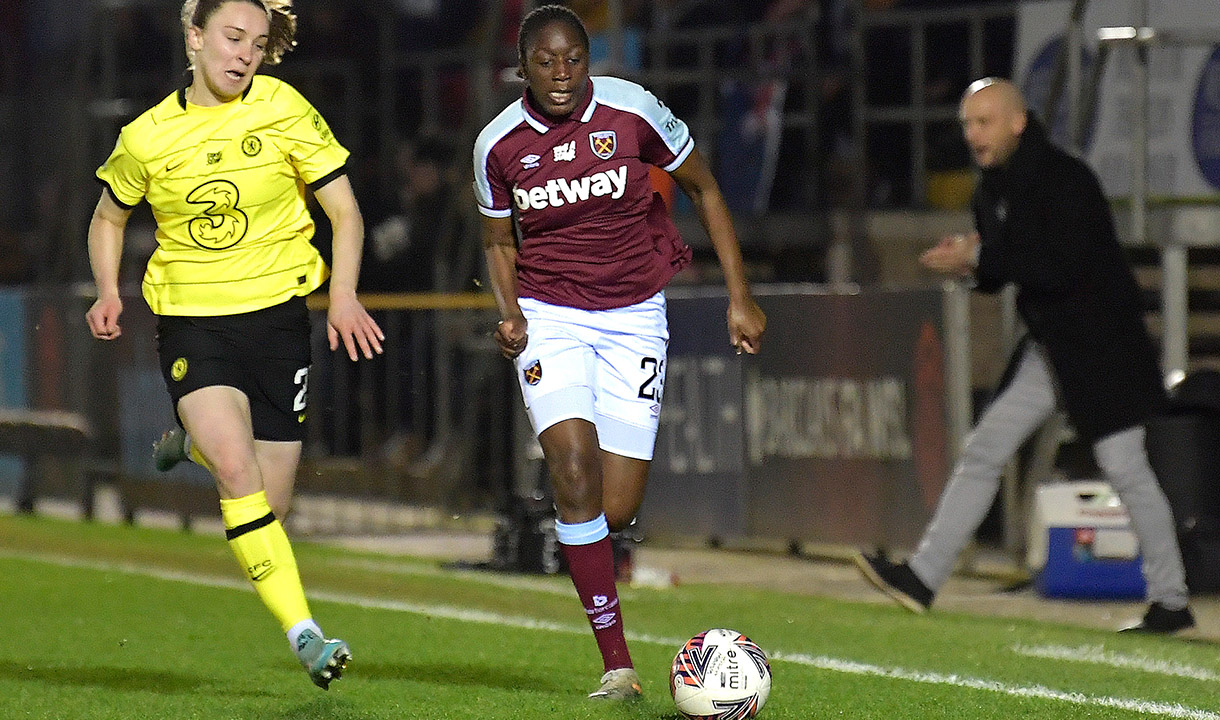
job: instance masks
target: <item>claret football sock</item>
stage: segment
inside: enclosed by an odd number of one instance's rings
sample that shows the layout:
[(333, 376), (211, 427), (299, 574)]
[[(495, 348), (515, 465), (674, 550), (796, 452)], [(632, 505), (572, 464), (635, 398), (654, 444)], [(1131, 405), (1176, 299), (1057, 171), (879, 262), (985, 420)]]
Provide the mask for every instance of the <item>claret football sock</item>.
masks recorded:
[(556, 532), (573, 582), (593, 630), (606, 671), (633, 666), (625, 639), (615, 581), (613, 553), (605, 516), (601, 515), (589, 522), (574, 524), (556, 523)]
[(280, 623), (286, 633), (299, 623), (311, 617), (303, 590), (293, 552), (284, 529), (271, 510), (264, 491), (252, 495), (220, 501), (228, 541), (231, 549), (265, 605)]

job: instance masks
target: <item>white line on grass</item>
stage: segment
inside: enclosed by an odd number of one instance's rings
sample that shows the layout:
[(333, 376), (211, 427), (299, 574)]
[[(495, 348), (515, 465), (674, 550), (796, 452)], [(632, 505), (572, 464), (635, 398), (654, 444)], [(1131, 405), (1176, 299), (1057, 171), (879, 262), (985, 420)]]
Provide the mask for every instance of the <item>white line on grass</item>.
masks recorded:
[(1213, 682), (1220, 681), (1220, 675), (1207, 669), (1139, 655), (1127, 655), (1105, 650), (1104, 645), (1080, 646), (1073, 647), (1052, 645), (1038, 646), (1015, 645), (1012, 650), (1015, 654), (1031, 657), (1110, 666), (1123, 669), (1132, 669), (1157, 674)]
[[(769, 654), (772, 660), (794, 663), (828, 671), (985, 691), (1020, 698), (1032, 698), (1063, 702), (1077, 705), (1115, 708), (1151, 715), (1189, 720), (1220, 720), (1220, 714), (1182, 705), (1061, 691), (1038, 685), (1024, 686), (956, 675), (915, 671), (828, 657), (777, 651)], [(309, 599), (359, 607), (426, 615), (452, 620), (583, 635), (589, 632), (589, 627), (558, 623), (522, 616), (513, 616), (495, 612), (441, 605), (429, 605), (322, 591), (309, 593)], [(254, 591), (247, 581), (152, 568), (131, 563), (116, 563), (31, 553), (17, 553), (0, 549), (0, 556), (47, 563), (62, 566), (117, 572), (204, 586)], [(634, 633), (626, 633), (631, 641), (662, 645), (676, 649), (686, 642), (686, 638), (674, 638)]]
[(1220, 715), (1209, 711), (1192, 708), (1181, 705), (1062, 691), (1039, 685), (1025, 686), (1013, 685), (984, 679), (884, 667), (827, 657), (798, 654), (774, 653), (771, 659), (784, 660), (839, 672), (904, 680), (927, 684), (942, 685), (988, 691), (1015, 697), (1060, 701), (1083, 706), (1098, 706), (1128, 710), (1144, 714), (1192, 720), (1216, 720)]
[(512, 589), (576, 597), (576, 593), (569, 582), (561, 584), (557, 582), (555, 577), (530, 577), (491, 572), (485, 570), (460, 568), (443, 568), (436, 565), (419, 562), (409, 562), (357, 559), (353, 560), (339, 559), (328, 561), (340, 566), (403, 575), (422, 577), (456, 577), (476, 583)]

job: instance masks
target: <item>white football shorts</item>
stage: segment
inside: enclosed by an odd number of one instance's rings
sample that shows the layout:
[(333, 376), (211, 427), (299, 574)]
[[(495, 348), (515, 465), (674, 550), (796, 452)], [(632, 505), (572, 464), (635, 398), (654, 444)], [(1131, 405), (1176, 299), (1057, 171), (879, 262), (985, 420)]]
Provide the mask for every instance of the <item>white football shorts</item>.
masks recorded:
[(646, 300), (623, 308), (591, 311), (553, 305), (525, 297), (519, 303), (527, 322), (528, 343), (515, 362), (524, 402), (536, 434), (561, 421), (579, 417), (595, 424), (601, 450), (636, 459), (652, 460), (662, 402), (668, 335), (666, 304), (662, 291)]

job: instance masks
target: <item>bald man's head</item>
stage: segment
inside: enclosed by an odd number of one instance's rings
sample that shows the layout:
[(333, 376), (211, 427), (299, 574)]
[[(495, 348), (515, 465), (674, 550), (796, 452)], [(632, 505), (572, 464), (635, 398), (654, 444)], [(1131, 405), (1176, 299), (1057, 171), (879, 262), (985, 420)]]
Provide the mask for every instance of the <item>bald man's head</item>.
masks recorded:
[(1017, 87), (1008, 80), (996, 78), (984, 78), (971, 84), (963, 95), (959, 110), (959, 117), (967, 144), (977, 164), (983, 169), (1004, 165), (1016, 149), (1026, 125), (1027, 110), (1025, 101)]

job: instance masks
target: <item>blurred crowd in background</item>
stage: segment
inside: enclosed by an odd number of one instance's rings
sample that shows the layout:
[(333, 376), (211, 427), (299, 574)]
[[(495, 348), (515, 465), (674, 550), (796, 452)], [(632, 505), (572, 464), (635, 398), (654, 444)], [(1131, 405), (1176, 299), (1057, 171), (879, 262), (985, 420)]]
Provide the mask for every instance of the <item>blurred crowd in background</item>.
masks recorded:
[[(510, 94), (521, 91), (512, 82), (517, 24), (535, 4), (529, 0), (374, 0), (367, 2), (296, 0), (299, 45), (276, 72), (303, 89), (353, 153), (350, 170), (368, 227), (362, 290), (472, 290), (435, 270), (438, 251), (474, 267), (478, 250), (459, 246), (477, 243), (468, 223), (469, 130), (485, 122), (486, 107), (502, 108), (501, 97), (479, 106), (467, 57), (484, 59)], [(870, 104), (910, 103), (909, 38), (882, 28), (863, 39), (868, 60), (863, 78), (851, 62), (855, 14), (988, 4), (945, 0), (588, 0), (566, 0), (586, 21), (592, 37), (593, 70), (637, 78), (660, 64), (669, 69), (702, 68), (691, 50), (671, 45), (663, 58), (655, 56), (653, 36), (699, 28), (741, 28), (761, 23), (810, 22), (811, 42), (772, 47), (767, 61), (782, 82), (731, 87), (727, 76), (716, 110), (720, 124), (746, 129), (707, 139), (693, 121), (703, 100), (686, 87), (652, 88), (689, 123), (701, 145), (722, 150), (712, 158), (735, 213), (817, 213), (851, 193), (850, 168), (856, 160), (851, 114), (853, 89), (863, 82)], [(173, 90), (185, 67), (177, 0), (90, 1), (74, 0), (0, 0), (0, 123), (7, 139), (0, 146), (0, 283), (83, 281), (88, 277), (82, 253), (88, 215), (97, 196), (91, 178), (123, 124)], [(917, 207), (905, 162), (910, 140), (901, 132), (880, 127), (869, 131), (866, 187), (854, 189), (866, 207)], [(952, 103), (969, 81), (965, 28), (948, 23), (927, 33), (926, 103)], [(754, 148), (740, 139), (774, 106), (816, 109), (816, 128), (804, 131), (784, 127), (765, 194), (758, 200)], [(399, 57), (432, 54), (444, 59), (427, 81), (441, 99), (441, 110), (426, 110), (416, 64), (405, 64), (387, 75), (387, 47)], [(953, 122), (931, 132), (930, 165), (964, 168), (969, 162)], [(992, 34), (986, 47), (988, 67), (1003, 75), (1012, 55), (1011, 22)], [(745, 41), (716, 43), (714, 65), (727, 73), (747, 64)], [(133, 254), (152, 250), (137, 234)], [(126, 267), (137, 281), (141, 262)], [(785, 72), (817, 76), (783, 77)]]
[[(584, 20), (591, 34), (592, 72), (638, 80), (674, 109), (708, 157), (734, 214), (752, 282), (824, 282), (833, 215), (934, 208), (923, 188), (924, 172), (970, 171), (955, 115), (959, 93), (979, 74), (1010, 75), (1014, 35), (1014, 3), (949, 0), (565, 0)], [(523, 91), (515, 76), (517, 25), (539, 0), (295, 0), (299, 46), (269, 73), (284, 78), (314, 104), (351, 154), (348, 169), (366, 224), (361, 286), (363, 292), (480, 291), (485, 270), (471, 188), (471, 150), (477, 130)], [(0, 0), (0, 292), (37, 292), (81, 304), (93, 291), (84, 239), (100, 189), (93, 174), (111, 151), (122, 127), (188, 81), (178, 0)], [(354, 369), (316, 345), (310, 383), (312, 422), (309, 455), (370, 456), (386, 460), (375, 479), (399, 495), (501, 494), (513, 450), (512, 383), (502, 358), (488, 350), (485, 319), (460, 313), (381, 310), (377, 317), (393, 336), (386, 359)], [(79, 326), (84, 311), (69, 310), (54, 334), (40, 317), (38, 376), (62, 385), (63, 392), (38, 391), (40, 406), (85, 406), (107, 433), (104, 442), (146, 456), (150, 429), (114, 417), (125, 404), (107, 401), (97, 385), (77, 394), (63, 356), (90, 358), (98, 350)], [(656, 179), (697, 259), (675, 282), (720, 284), (713, 255), (688, 206), (662, 175)], [(121, 278), (133, 300), (154, 242), (152, 215), (143, 203), (128, 223)], [(314, 211), (319, 249), (331, 246), (324, 213)], [(939, 108), (938, 117), (912, 116), (914, 106)], [(142, 343), (127, 367), (151, 358)], [(879, 109), (867, 123), (861, 105)], [(911, 164), (922, 152), (926, 167)]]

